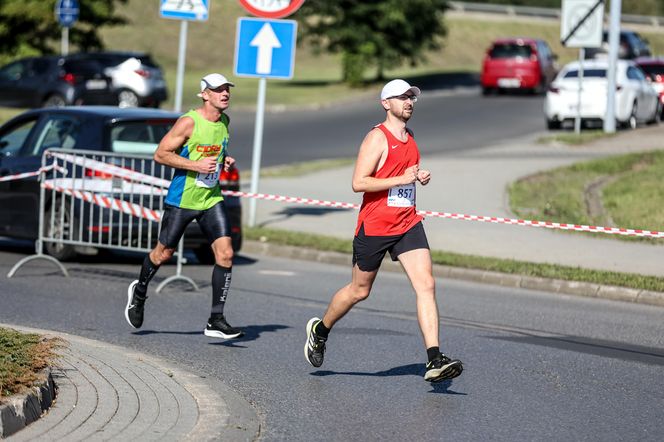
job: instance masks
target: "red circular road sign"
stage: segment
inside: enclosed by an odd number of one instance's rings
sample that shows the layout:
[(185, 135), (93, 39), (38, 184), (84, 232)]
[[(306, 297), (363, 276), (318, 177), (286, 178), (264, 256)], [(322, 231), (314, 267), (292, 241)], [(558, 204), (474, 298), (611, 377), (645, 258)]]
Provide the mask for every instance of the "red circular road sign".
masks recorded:
[(241, 5), (250, 13), (258, 17), (275, 18), (282, 18), (292, 14), (303, 4), (305, 0), (274, 0), (270, 1), (260, 0), (239, 0)]

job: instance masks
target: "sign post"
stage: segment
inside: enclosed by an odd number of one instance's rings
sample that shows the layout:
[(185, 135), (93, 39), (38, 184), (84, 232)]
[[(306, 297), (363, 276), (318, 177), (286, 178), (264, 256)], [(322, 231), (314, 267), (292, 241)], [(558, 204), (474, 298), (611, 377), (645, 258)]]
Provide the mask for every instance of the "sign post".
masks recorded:
[(209, 0), (161, 0), (160, 11), (160, 15), (164, 18), (181, 20), (179, 40), (178, 60), (176, 80), (176, 90), (174, 102), (174, 111), (181, 112), (183, 82), (186, 53), (188, 21), (207, 21), (209, 14)]
[(600, 47), (602, 43), (602, 32), (604, 5), (604, 0), (563, 0), (561, 14), (561, 42), (564, 46), (571, 47), (579, 47), (578, 89), (577, 98), (577, 114), (575, 120), (575, 132), (579, 135), (581, 127), (581, 100), (582, 96), (585, 52), (585, 48)]
[[(253, 149), (252, 155), (251, 192), (257, 194), (260, 171), (260, 163), (261, 159), (266, 88), (266, 78), (285, 79), (293, 78), (297, 22), (290, 20), (282, 20), (247, 18), (239, 18), (236, 33), (235, 62), (234, 75), (242, 77), (255, 77), (259, 78)], [(253, 227), (256, 221), (256, 199), (251, 199), (248, 224)]]
[(58, 0), (55, 5), (55, 16), (62, 27), (61, 36), (61, 55), (67, 55), (69, 51), (69, 29), (78, 19), (80, 10), (79, 7), (78, 0)]

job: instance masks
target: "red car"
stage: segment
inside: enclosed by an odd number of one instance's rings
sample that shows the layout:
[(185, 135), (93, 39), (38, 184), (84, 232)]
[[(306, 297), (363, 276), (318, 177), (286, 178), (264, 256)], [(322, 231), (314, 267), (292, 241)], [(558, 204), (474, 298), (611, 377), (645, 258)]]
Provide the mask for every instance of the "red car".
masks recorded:
[(480, 80), (483, 94), (487, 95), (493, 91), (516, 90), (526, 90), (538, 93), (545, 92), (550, 82), (554, 79), (557, 72), (556, 62), (557, 57), (551, 50), (549, 46), (544, 40), (531, 38), (505, 38), (494, 41), (487, 51), (483, 62)]
[(635, 63), (643, 70), (654, 89), (658, 92), (659, 96), (660, 102), (664, 104), (664, 58), (645, 57), (641, 57), (634, 60)]

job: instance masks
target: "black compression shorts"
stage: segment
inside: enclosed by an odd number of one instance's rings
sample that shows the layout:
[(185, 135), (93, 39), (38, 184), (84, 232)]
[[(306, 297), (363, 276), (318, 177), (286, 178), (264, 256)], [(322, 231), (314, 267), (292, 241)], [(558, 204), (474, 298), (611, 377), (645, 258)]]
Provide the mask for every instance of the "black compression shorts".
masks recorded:
[(176, 248), (187, 226), (195, 219), (211, 245), (217, 238), (230, 236), (230, 227), (224, 203), (221, 202), (206, 210), (194, 210), (181, 208), (169, 205), (166, 206), (163, 214), (159, 236), (159, 242), (169, 248)]
[(402, 235), (380, 236), (367, 236), (364, 232), (364, 225), (361, 226), (357, 236), (353, 239), (353, 265), (357, 264), (361, 271), (373, 271), (378, 269), (384, 257), (386, 252), (389, 252), (392, 260), (396, 261), (399, 255), (405, 252), (418, 249), (429, 249), (428, 241), (421, 221)]

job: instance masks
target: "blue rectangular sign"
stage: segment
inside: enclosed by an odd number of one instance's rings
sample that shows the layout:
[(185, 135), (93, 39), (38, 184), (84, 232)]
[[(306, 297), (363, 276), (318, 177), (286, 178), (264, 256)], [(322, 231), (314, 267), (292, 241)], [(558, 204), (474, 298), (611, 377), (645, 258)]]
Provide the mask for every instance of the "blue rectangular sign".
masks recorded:
[(160, 14), (162, 18), (198, 21), (207, 21), (209, 14), (209, 0), (161, 0), (160, 9)]
[(236, 76), (273, 78), (278, 79), (289, 79), (293, 78), (297, 22), (290, 20), (264, 19), (254, 18), (239, 18), (236, 33), (235, 62), (234, 72)]

